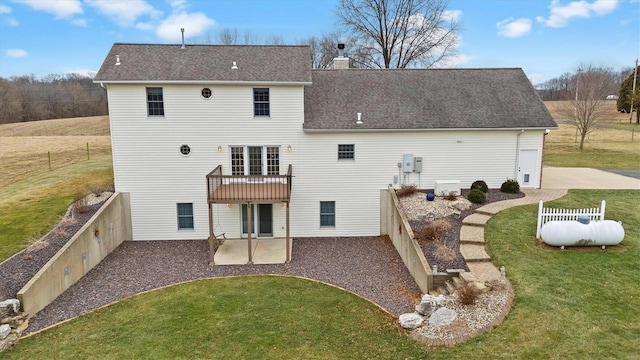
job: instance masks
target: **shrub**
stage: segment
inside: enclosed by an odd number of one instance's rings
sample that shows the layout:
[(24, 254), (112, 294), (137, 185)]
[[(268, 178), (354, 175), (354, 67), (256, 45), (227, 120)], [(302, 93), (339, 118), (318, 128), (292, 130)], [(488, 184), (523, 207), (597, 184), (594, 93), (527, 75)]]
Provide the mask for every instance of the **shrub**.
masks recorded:
[(518, 182), (514, 179), (507, 179), (501, 186), (501, 191), (507, 193), (517, 193), (521, 190), (520, 189)]
[(428, 241), (438, 241), (443, 239), (445, 232), (451, 228), (451, 224), (446, 220), (442, 219), (431, 222), (414, 233), (416, 239)]
[(86, 213), (89, 211), (88, 200), (85, 194), (81, 192), (80, 192), (76, 194), (75, 199), (74, 208), (76, 212), (81, 214)]
[(450, 191), (448, 195), (444, 196), (445, 199), (451, 201), (455, 201), (457, 198), (457, 192), (455, 191)]
[(457, 289), (458, 301), (463, 304), (468, 305), (475, 304), (476, 300), (481, 294), (481, 290), (472, 282), (463, 282)]
[(113, 183), (108, 183), (110, 184), (100, 184), (98, 185), (94, 184), (90, 184), (86, 185), (86, 189), (92, 194), (97, 197), (98, 196), (105, 192), (114, 192), (114, 187)]
[(485, 181), (483, 180), (478, 180), (474, 182), (473, 182), (470, 189), (472, 190), (476, 189), (480, 190), (485, 193), (489, 192), (488, 191), (488, 187)]
[(411, 184), (413, 185), (402, 185), (402, 187), (401, 188), (396, 190), (396, 195), (399, 197), (404, 197), (417, 193), (419, 190), (416, 185)]
[(473, 203), (478, 204), (485, 203), (486, 201), (486, 194), (480, 190), (478, 189), (475, 189), (471, 190), (467, 198)]

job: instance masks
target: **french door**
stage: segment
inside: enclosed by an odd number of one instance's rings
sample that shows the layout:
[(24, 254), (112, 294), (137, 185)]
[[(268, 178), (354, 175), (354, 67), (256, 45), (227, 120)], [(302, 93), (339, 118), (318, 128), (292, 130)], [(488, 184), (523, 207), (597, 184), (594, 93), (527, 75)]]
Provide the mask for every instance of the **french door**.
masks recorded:
[[(251, 212), (252, 216), (251, 233), (252, 237), (256, 237), (256, 227), (258, 231), (257, 237), (273, 237), (273, 219), (272, 215), (273, 209), (273, 204), (256, 204), (258, 205), (251, 204)], [(241, 208), (242, 226), (242, 234), (244, 238), (248, 235), (248, 231), (247, 204), (242, 204)]]

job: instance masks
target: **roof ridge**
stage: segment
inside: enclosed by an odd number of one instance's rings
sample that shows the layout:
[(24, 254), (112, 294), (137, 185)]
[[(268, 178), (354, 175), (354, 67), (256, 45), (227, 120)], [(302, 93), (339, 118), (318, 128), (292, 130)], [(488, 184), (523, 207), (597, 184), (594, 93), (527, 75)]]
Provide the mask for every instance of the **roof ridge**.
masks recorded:
[[(185, 43), (185, 46), (213, 47), (288, 47), (286, 48), (298, 47), (302, 48), (306, 47), (310, 47), (310, 45), (303, 45), (305, 44), (297, 45), (276, 45), (254, 44), (236, 44), (232, 45), (216, 44), (197, 44)], [(127, 43), (117, 42), (112, 45), (127, 45), (150, 46), (172, 46), (181, 46), (181, 43), (166, 44), (148, 43)]]

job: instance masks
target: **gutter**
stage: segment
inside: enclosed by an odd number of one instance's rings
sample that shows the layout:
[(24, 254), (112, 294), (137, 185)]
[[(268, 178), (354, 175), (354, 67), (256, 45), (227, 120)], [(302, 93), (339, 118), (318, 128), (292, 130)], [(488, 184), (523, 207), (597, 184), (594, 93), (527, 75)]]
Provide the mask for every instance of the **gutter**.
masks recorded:
[(548, 129), (558, 129), (558, 127), (548, 126), (550, 127), (539, 127), (517, 128), (416, 128), (408, 129), (410, 128), (400, 129), (303, 129), (303, 133), (348, 133), (381, 132), (413, 132), (436, 131), (512, 131), (517, 130), (523, 132), (526, 130), (535, 131), (544, 131)]
[(226, 80), (222, 81), (216, 80), (144, 80), (93, 80), (94, 83), (119, 84), (194, 84), (217, 85), (311, 85), (313, 82), (300, 82), (278, 81), (240, 81)]

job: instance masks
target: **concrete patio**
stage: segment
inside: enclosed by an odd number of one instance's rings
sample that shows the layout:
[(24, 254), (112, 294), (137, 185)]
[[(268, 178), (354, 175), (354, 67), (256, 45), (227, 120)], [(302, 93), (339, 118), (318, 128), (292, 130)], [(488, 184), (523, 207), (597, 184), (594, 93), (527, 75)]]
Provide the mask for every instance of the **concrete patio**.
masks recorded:
[[(286, 262), (286, 238), (280, 238), (258, 239), (252, 238), (251, 243), (252, 264), (282, 264)], [(245, 265), (249, 263), (249, 247), (247, 239), (227, 239), (217, 250), (214, 256), (214, 265)], [(290, 252), (292, 247), (290, 243)]]

